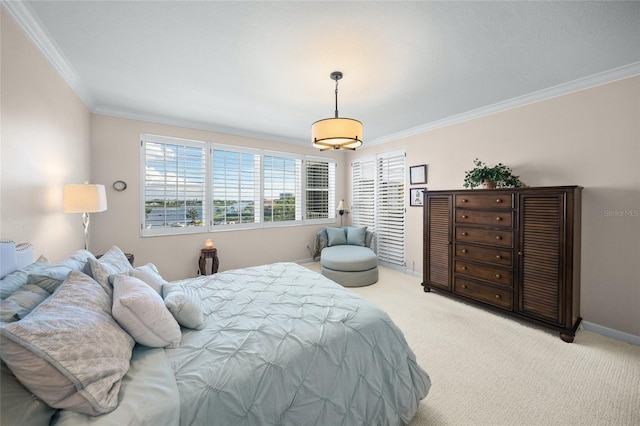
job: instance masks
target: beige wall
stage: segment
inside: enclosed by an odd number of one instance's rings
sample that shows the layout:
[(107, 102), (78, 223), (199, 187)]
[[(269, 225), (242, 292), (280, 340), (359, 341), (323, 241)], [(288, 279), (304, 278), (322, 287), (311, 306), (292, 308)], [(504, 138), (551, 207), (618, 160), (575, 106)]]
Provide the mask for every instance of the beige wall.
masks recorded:
[[(338, 160), (337, 182), (345, 182), (344, 169), (344, 153), (335, 151), (323, 155), (309, 147), (296, 146), (179, 127), (98, 115), (92, 117), (92, 179), (107, 186), (108, 211), (93, 215), (92, 252), (103, 252), (114, 244), (135, 255), (136, 265), (153, 262), (168, 280), (196, 276), (200, 250), (207, 238), (212, 238), (217, 249), (221, 270), (250, 266), (281, 261), (298, 261), (312, 258), (309, 250), (305, 248), (306, 243), (313, 247), (315, 234), (322, 226), (315, 225), (248, 230), (220, 231), (209, 233), (155, 237), (140, 237), (140, 133), (147, 133), (203, 141), (320, 156), (329, 156)], [(116, 192), (111, 185), (115, 180), (124, 180), (128, 186), (125, 191)], [(337, 199), (344, 197), (344, 184), (337, 189)]]
[[(489, 164), (506, 163), (528, 186), (579, 185), (584, 187), (582, 213), (582, 282), (581, 315), (587, 321), (640, 337), (640, 182), (640, 76), (626, 79), (415, 135), (391, 142), (356, 151), (352, 157), (406, 147), (408, 166), (428, 163), (428, 189), (461, 189), (465, 171), (473, 167), (473, 160), (477, 157)], [(420, 208), (408, 207), (407, 246), (407, 265), (409, 270), (415, 260), (416, 270), (422, 271), (422, 213)]]
[[(640, 77), (634, 77), (379, 145), (360, 149), (351, 155), (356, 157), (403, 147), (407, 152), (407, 166), (428, 163), (428, 188), (435, 189), (461, 188), (464, 174), (476, 156), (489, 163), (502, 162), (510, 165), (529, 186), (578, 184), (585, 187), (583, 200), (582, 287), (582, 315), (584, 320), (640, 337), (640, 218), (623, 214), (640, 210)], [(114, 243), (135, 254), (138, 265), (154, 261), (169, 280), (196, 274), (198, 251), (209, 234), (146, 238), (139, 238), (139, 136), (141, 132), (317, 154), (315, 150), (177, 127), (92, 115), (3, 10), (1, 31), (2, 43), (1, 110), (0, 238), (35, 242), (36, 250), (56, 261), (84, 245), (79, 215), (62, 213), (62, 184), (88, 180), (106, 185), (109, 210), (92, 215), (92, 251), (101, 253)], [(317, 225), (259, 230), (217, 232), (212, 235), (220, 252), (222, 269), (276, 261), (304, 259), (310, 257), (304, 246), (312, 241)], [(421, 208), (407, 207), (407, 264), (409, 270), (422, 271), (422, 233)], [(339, 160), (337, 197), (349, 199), (349, 155), (331, 153)], [(118, 193), (110, 185), (116, 180), (126, 180), (128, 190)]]
[(1, 124), (0, 219), (0, 238), (23, 242), (34, 242), (36, 254), (45, 254), (53, 261), (58, 261), (73, 251), (84, 246), (80, 214), (63, 214), (62, 209), (62, 192), (64, 183), (80, 183), (90, 179), (90, 112), (51, 65), (2, 8), (0, 17), (1, 37), (1, 72), (0, 89)]

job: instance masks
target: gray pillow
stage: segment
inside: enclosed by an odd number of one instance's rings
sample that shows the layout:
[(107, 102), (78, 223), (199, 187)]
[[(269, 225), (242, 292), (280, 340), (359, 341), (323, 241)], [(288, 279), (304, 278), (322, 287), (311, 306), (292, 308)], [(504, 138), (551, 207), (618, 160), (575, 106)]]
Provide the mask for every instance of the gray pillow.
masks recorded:
[(91, 271), (94, 278), (105, 290), (107, 294), (112, 295), (112, 288), (108, 278), (112, 275), (125, 274), (133, 268), (123, 251), (116, 246), (112, 246), (100, 259), (90, 259), (89, 263), (91, 267)]
[(346, 242), (348, 245), (365, 246), (365, 239), (367, 227), (358, 227), (350, 226), (346, 228)]
[(43, 270), (36, 273), (30, 273), (28, 277), (28, 283), (37, 285), (51, 293), (53, 293), (62, 283), (66, 279), (69, 272), (73, 270), (77, 271), (81, 271), (85, 270), (88, 260), (95, 259), (95, 256), (87, 250), (78, 250), (72, 255), (60, 262)]
[(195, 290), (190, 287), (178, 284), (164, 284), (163, 291), (164, 302), (167, 307), (178, 323), (184, 327), (199, 330), (204, 328), (204, 314), (201, 299)]
[(160, 295), (162, 295), (162, 291), (163, 285), (167, 283), (167, 281), (163, 279), (155, 265), (151, 263), (147, 263), (149, 264), (143, 266), (137, 267), (129, 271), (128, 274), (143, 281), (155, 290)]
[(71, 271), (67, 278), (54, 294), (42, 303), (23, 319), (0, 328), (0, 356), (22, 384), (51, 407), (65, 409), (95, 416), (109, 412), (116, 408), (122, 378), (128, 370), (134, 341), (116, 322), (111, 315), (111, 300), (100, 285), (90, 277), (78, 271)]
[(13, 272), (4, 277), (0, 281), (0, 299), (4, 299), (10, 296), (14, 292), (28, 282), (28, 274), (35, 273), (42, 271), (48, 267), (49, 267), (49, 262), (43, 255), (38, 260), (22, 269)]
[(345, 229), (341, 228), (334, 228), (328, 227), (327, 229), (326, 227), (328, 239), (328, 246), (345, 245), (347, 242)]
[(13, 322), (25, 317), (29, 313), (37, 306), (50, 296), (48, 292), (40, 287), (32, 284), (26, 284), (6, 299), (0, 302), (0, 319), (5, 322)]

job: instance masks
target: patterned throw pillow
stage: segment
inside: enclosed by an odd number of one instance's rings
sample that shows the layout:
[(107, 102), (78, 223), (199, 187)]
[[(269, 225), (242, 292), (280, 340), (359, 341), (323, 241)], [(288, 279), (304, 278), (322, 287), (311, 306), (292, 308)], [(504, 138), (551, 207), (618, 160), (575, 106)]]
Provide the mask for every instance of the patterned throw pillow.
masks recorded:
[(163, 286), (163, 292), (164, 302), (167, 307), (179, 324), (184, 327), (199, 330), (204, 328), (204, 315), (201, 298), (194, 289), (188, 286), (177, 284), (167, 284)]
[(71, 271), (68, 277), (55, 293), (37, 307), (27, 316), (19, 321), (8, 324), (0, 329), (0, 356), (22, 384), (51, 407), (70, 410), (95, 416), (112, 411), (117, 407), (121, 380), (128, 370), (134, 341), (116, 322), (111, 315), (111, 300), (98, 283), (82, 272)]
[(100, 259), (89, 259), (89, 263), (91, 267), (91, 271), (94, 278), (105, 290), (107, 294), (112, 295), (112, 288), (108, 278), (112, 275), (125, 274), (133, 268), (122, 250), (116, 246), (112, 246)]

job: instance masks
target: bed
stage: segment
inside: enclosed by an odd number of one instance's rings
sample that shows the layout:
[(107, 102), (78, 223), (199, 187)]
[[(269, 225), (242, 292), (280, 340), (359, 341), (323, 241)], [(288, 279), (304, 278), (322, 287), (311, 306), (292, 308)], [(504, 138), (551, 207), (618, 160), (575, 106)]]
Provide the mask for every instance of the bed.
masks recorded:
[[(29, 418), (29, 424), (92, 425), (390, 425), (409, 424), (431, 385), (428, 375), (418, 364), (403, 335), (386, 313), (370, 302), (317, 273), (295, 263), (278, 263), (228, 271), (191, 279), (165, 282), (153, 263), (133, 268), (119, 248), (113, 247), (100, 260), (82, 249), (58, 265), (48, 265), (42, 258), (27, 267), (28, 282), (14, 291), (44, 289), (50, 296), (10, 318), (3, 299), (0, 350), (2, 357), (2, 424), (20, 424)], [(57, 283), (37, 281), (42, 275), (62, 281)], [(85, 323), (83, 317), (97, 317)], [(159, 299), (162, 305), (150, 305)]]

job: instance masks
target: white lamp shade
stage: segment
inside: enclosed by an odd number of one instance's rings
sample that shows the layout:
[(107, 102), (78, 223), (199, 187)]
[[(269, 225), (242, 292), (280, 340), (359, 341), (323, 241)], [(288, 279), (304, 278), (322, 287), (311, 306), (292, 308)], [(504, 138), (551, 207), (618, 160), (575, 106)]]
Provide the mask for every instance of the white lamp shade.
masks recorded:
[(337, 209), (335, 209), (339, 211), (341, 210), (345, 210), (344, 201), (345, 200), (341, 200), (338, 205)]
[(65, 184), (63, 198), (63, 211), (66, 213), (84, 213), (101, 212), (107, 210), (107, 205), (106, 194), (104, 185), (84, 183), (86, 184)]
[(347, 118), (328, 118), (314, 122), (312, 125), (312, 135), (313, 147), (321, 150), (334, 149), (341, 149), (354, 150), (362, 145), (363, 124), (358, 120)]

